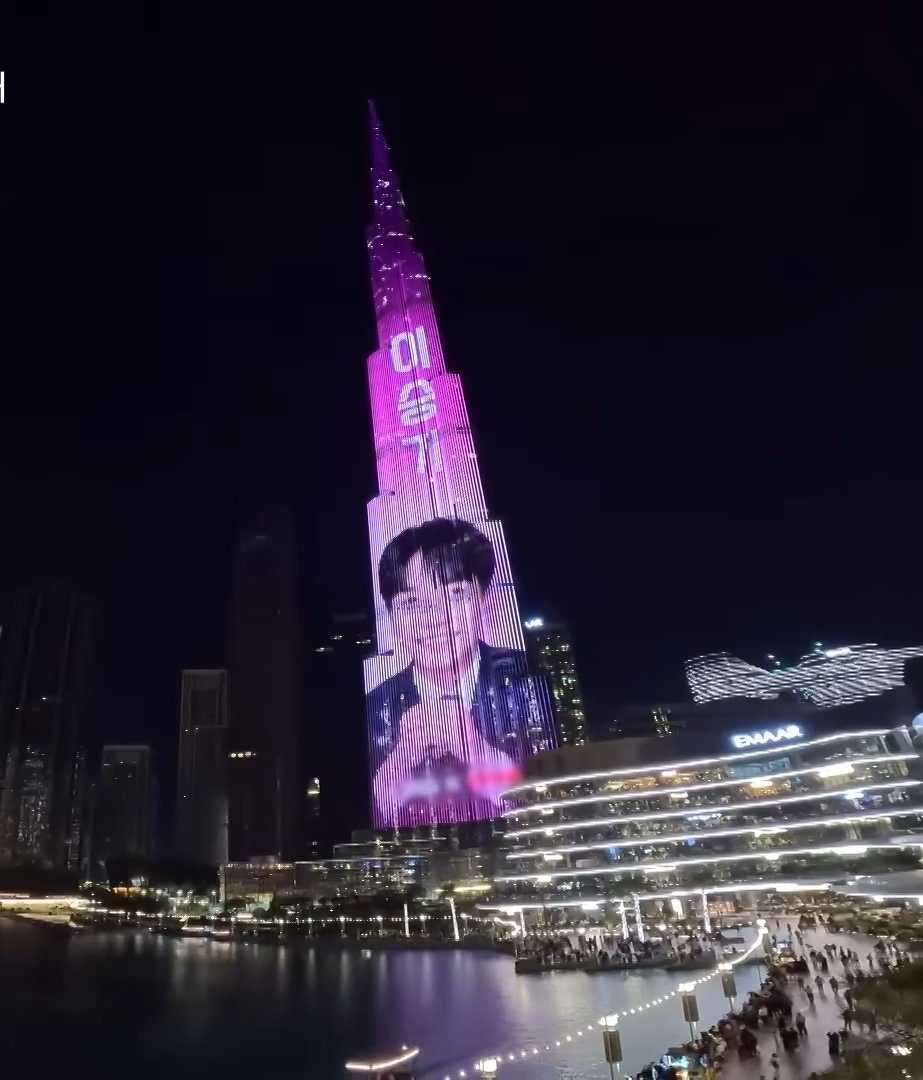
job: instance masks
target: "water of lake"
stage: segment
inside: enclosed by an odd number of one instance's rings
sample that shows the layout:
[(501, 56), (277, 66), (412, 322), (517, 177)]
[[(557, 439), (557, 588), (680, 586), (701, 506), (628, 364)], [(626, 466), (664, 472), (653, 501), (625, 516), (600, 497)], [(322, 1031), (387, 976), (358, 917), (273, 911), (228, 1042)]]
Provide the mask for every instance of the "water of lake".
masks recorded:
[[(348, 1056), (409, 1043), (422, 1047), (418, 1074), (436, 1080), (470, 1066), (479, 1055), (542, 1046), (541, 1055), (502, 1070), (507, 1080), (578, 1076), (585, 1080), (608, 1080), (600, 1032), (595, 1030), (549, 1053), (543, 1047), (607, 1013), (627, 1011), (676, 988), (682, 976), (658, 971), (588, 975), (576, 972), (517, 977), (510, 957), (480, 952), (361, 952), (333, 947), (254, 945), (171, 938), (139, 931), (61, 935), (0, 918), (0, 1007), (6, 1033), (4, 1066), (49, 1078), (66, 1070), (107, 1080), (111, 1077), (216, 1077), (341, 1079)], [(624, 1021), (622, 1039), (626, 1070), (635, 1071), (688, 1033), (679, 1002), (675, 1000)], [(717, 978), (698, 988), (700, 1015), (709, 1024), (727, 1009)], [(757, 969), (747, 966), (736, 971), (739, 992), (757, 987)]]

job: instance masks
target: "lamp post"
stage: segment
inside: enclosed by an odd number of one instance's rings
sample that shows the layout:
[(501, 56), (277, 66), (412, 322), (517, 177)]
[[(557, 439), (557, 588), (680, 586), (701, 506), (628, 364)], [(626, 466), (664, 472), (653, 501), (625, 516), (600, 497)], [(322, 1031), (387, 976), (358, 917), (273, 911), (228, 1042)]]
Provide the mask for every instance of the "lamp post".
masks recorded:
[(701, 893), (703, 910), (703, 923), (704, 929), (707, 934), (711, 934), (712, 927), (708, 905), (707, 894), (706, 890), (703, 888)]
[(524, 938), (526, 935), (526, 928), (524, 918), (524, 909), (519, 907), (518, 912), (521, 932)]
[(404, 932), (405, 938), (410, 938), (409, 923), (409, 919), (408, 906), (406, 902), (403, 903), (403, 916)]
[(475, 1066), (482, 1080), (494, 1080), (497, 1074), (498, 1062), (497, 1057), (488, 1057), (478, 1061)]
[(736, 981), (733, 971), (733, 966), (729, 963), (725, 963), (718, 964), (718, 969), (721, 974), (722, 991), (724, 995), (728, 1000), (731, 1012), (735, 1007), (735, 1000), (737, 993)]
[(459, 942), (459, 931), (455, 905), (454, 897), (450, 896), (449, 901), (453, 931), (454, 941)]
[[(767, 923), (765, 919), (760, 918), (756, 920), (757, 932), (762, 944), (762, 959), (766, 966), (768, 975), (769, 962), (767, 958), (770, 954), (771, 950), (771, 944), (767, 929)], [(757, 957), (757, 967), (758, 973), (762, 978), (762, 971), (760, 961), (760, 955), (758, 951), (753, 954)]]
[(621, 936), (623, 940), (627, 940), (630, 936), (629, 932), (626, 907), (623, 899), (620, 904)]
[(380, 914), (376, 916), (378, 924), (379, 928), (379, 937), (383, 936), (383, 916)]
[(467, 936), (469, 932), (469, 924), (470, 914), (462, 912), (462, 918), (464, 922), (463, 930), (464, 932), (463, 936)]
[(620, 1069), (623, 1058), (620, 1036), (620, 1032), (617, 1030), (618, 1014), (610, 1014), (600, 1018), (599, 1023), (603, 1030), (603, 1041), (605, 1058), (610, 1070), (610, 1080), (614, 1080), (615, 1072)]
[(691, 982), (678, 985), (680, 992), (684, 1018), (689, 1024), (691, 1039), (694, 1043), (697, 1037), (696, 1026), (699, 1020), (699, 1015), (697, 999), (694, 992), (696, 983)]
[(345, 924), (346, 918), (342, 914), (339, 919), (341, 926), (341, 936), (345, 936)]
[(633, 898), (635, 915), (639, 941), (643, 943), (645, 940), (645, 936), (641, 913), (640, 900), (637, 894), (634, 894)]
[(425, 936), (425, 927), (427, 916), (425, 913), (421, 913), (419, 917), (421, 924), (421, 933), (424, 938)]

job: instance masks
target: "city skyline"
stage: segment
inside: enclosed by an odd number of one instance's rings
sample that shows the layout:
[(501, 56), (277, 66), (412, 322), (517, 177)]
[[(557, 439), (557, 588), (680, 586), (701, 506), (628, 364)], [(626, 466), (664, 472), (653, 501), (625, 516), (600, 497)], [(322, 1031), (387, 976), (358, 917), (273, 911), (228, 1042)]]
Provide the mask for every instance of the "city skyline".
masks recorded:
[[(18, 269), (5, 330), (14, 354), (0, 444), (9, 463), (8, 513), (0, 543), (0, 587), (12, 591), (31, 574), (49, 574), (84, 585), (100, 599), (98, 672), (89, 722), (98, 740), (151, 742), (164, 765), (175, 753), (177, 680), (183, 667), (223, 667), (235, 534), (256, 508), (276, 499), (293, 510), (300, 610), (310, 640), (333, 613), (370, 607), (363, 506), (376, 482), (358, 404), (366, 398), (364, 357), (373, 345), (363, 235), (367, 217), (365, 95), (378, 92), (428, 265), (438, 285), (438, 319), (464, 383), (492, 509), (505, 521), (523, 611), (558, 612), (571, 626), (590, 726), (604, 728), (622, 703), (682, 700), (684, 659), (711, 652), (796, 654), (802, 641), (908, 643), (919, 640), (916, 566), (908, 538), (917, 532), (913, 393), (902, 392), (917, 356), (918, 190), (899, 181), (913, 142), (906, 104), (869, 57), (856, 67), (827, 42), (792, 42), (784, 87), (769, 61), (735, 73), (733, 107), (685, 56), (619, 54), (618, 73), (604, 89), (575, 78), (582, 105), (531, 99), (507, 68), (485, 64), (483, 95), (461, 84), (448, 47), (422, 51), (422, 70), (395, 74), (384, 46), (307, 90), (292, 52), (272, 64), (275, 81), (253, 87), (249, 113), (214, 122), (209, 95), (220, 80), (187, 58), (171, 69), (170, 89), (154, 103), (131, 81), (116, 101), (73, 101), (81, 116), (81, 168), (51, 200), (41, 193), (73, 151), (65, 127), (46, 124), (79, 76), (32, 56), (39, 83), (5, 107), (18, 169), (9, 173), (8, 267)], [(81, 365), (73, 362), (74, 342), (94, 342)], [(125, 125), (122, 105), (145, 122)]]

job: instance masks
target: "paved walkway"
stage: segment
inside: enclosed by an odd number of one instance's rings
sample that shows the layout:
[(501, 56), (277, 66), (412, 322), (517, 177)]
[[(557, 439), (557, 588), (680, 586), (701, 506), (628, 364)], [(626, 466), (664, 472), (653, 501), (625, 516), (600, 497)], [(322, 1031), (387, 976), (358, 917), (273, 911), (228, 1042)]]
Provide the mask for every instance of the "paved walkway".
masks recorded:
[[(834, 1063), (828, 1051), (827, 1032), (843, 1030), (842, 1010), (847, 1006), (842, 996), (846, 985), (843, 966), (838, 958), (829, 958), (829, 973), (820, 972), (826, 980), (835, 975), (840, 984), (838, 995), (834, 995), (827, 981), (822, 994), (818, 992), (813, 980), (818, 971), (814, 970), (805, 979), (810, 982), (815, 996), (814, 1004), (810, 1005), (806, 996), (792, 977), (785, 987), (792, 1000), (793, 1016), (800, 1011), (804, 1014), (809, 1037), (800, 1039), (798, 1049), (792, 1052), (784, 1051), (777, 1031), (762, 1027), (758, 1033), (759, 1056), (742, 1060), (732, 1050), (720, 1074), (722, 1080), (775, 1080), (770, 1056), (775, 1052), (779, 1059), (778, 1080), (804, 1080), (813, 1072), (820, 1072), (830, 1069)], [(877, 972), (877, 954), (873, 947), (877, 939), (861, 934), (831, 933), (819, 929), (803, 931), (804, 947), (795, 947), (811, 962), (807, 954), (812, 947), (821, 951), (826, 943), (853, 950), (858, 953), (863, 970), (869, 971), (867, 954), (871, 952)], [(773, 918), (768, 920), (768, 931), (783, 939), (789, 937), (785, 928), (788, 920), (781, 918), (781, 929), (777, 929)], [(845, 1048), (850, 1049), (862, 1043), (863, 1037), (857, 1024)]]

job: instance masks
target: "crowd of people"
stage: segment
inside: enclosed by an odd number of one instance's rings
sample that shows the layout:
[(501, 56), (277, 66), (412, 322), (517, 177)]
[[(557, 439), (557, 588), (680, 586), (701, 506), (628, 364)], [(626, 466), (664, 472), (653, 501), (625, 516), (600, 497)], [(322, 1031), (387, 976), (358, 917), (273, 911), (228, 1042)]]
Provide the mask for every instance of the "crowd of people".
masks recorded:
[[(835, 1002), (842, 1021), (836, 1029), (825, 1033), (828, 1052), (833, 1060), (840, 1058), (857, 1023), (873, 1035), (877, 1029), (873, 1010), (856, 1008), (855, 987), (868, 979), (909, 962), (909, 956), (893, 943), (879, 939), (863, 959), (856, 950), (828, 942), (805, 949), (804, 926), (785, 925), (789, 940), (780, 940), (783, 928), (777, 918), (772, 939), (773, 960), (768, 966), (768, 974), (758, 991), (751, 992), (743, 1006), (700, 1034), (696, 1040), (670, 1049), (660, 1062), (653, 1062), (638, 1074), (635, 1080), (675, 1080), (682, 1067), (701, 1071), (710, 1080), (728, 1061), (733, 1053), (741, 1060), (756, 1059), (769, 1070), (759, 1080), (777, 1080), (781, 1067), (780, 1053), (796, 1054), (809, 1035), (809, 1019), (817, 1018), (816, 998)], [(759, 1037), (764, 1030), (773, 1033), (772, 1049), (767, 1059)], [(843, 975), (830, 974), (830, 964), (839, 961)], [(823, 918), (818, 915), (816, 925), (825, 929)]]
[[(515, 954), (520, 959), (528, 958), (546, 966), (579, 966), (589, 964), (600, 966), (627, 966), (653, 960), (672, 961), (679, 963), (691, 962), (713, 951), (716, 945), (724, 947), (730, 940), (717, 933), (710, 934), (693, 932), (674, 935), (666, 932), (661, 937), (649, 937), (642, 941), (635, 933), (625, 938), (605, 930), (592, 935), (578, 931), (573, 934), (562, 933), (557, 935), (526, 935)], [(737, 950), (730, 944), (727, 951), (732, 954)]]

